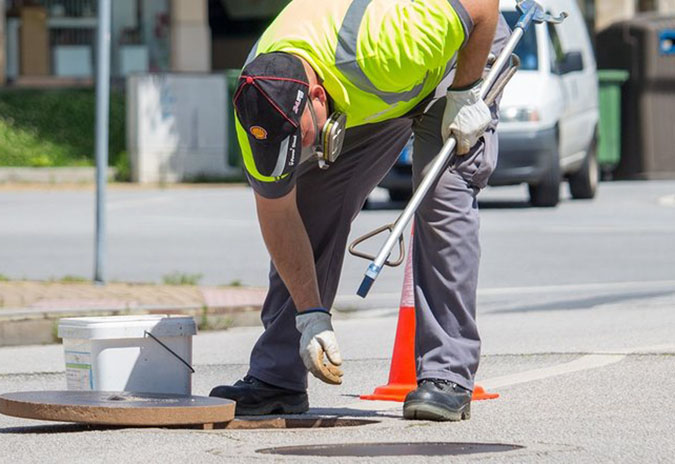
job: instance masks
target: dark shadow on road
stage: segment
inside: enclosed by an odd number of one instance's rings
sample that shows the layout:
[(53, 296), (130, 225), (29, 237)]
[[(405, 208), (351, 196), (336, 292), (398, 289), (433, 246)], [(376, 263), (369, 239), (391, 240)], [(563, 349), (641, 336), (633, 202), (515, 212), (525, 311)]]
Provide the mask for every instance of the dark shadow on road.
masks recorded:
[[(311, 408), (306, 414), (286, 415), (238, 416), (234, 421), (220, 424), (213, 424), (213, 429), (250, 430), (277, 429), (301, 429), (334, 428), (361, 426), (379, 423), (381, 418), (401, 418), (400, 415), (386, 413), (379, 411), (365, 411), (348, 408)], [(56, 424), (42, 424), (34, 426), (28, 426), (0, 428), (0, 435), (7, 434), (27, 435), (32, 434), (63, 434), (120, 430), (127, 429), (150, 429), (199, 430), (203, 429), (203, 425), (147, 426), (114, 426), (68, 423), (58, 423)]]
[(477, 454), (505, 452), (519, 450), (525, 448), (520, 445), (497, 443), (413, 442), (395, 443), (387, 442), (385, 443), (354, 443), (293, 446), (259, 449), (256, 453), (297, 456), (354, 457), (360, 458), (365, 457), (394, 457), (409, 456), (413, 458), (423, 456), (437, 457), (444, 456), (459, 456)]
[(524, 306), (518, 308), (504, 309), (497, 309), (484, 311), (483, 314), (497, 314), (520, 313), (554, 310), (579, 310), (590, 309), (598, 305), (625, 302), (633, 300), (643, 300), (647, 298), (653, 298), (674, 295), (675, 291), (653, 291), (655, 292), (629, 293), (606, 295), (601, 295), (590, 297), (551, 302), (543, 304)]
[(362, 210), (374, 211), (397, 210), (403, 210), (407, 204), (407, 202), (378, 201), (368, 200), (364, 206)]
[[(524, 209), (533, 208), (530, 203), (526, 200), (479, 200), (479, 209)], [(376, 211), (403, 210), (406, 206), (408, 202), (378, 201), (374, 201), (368, 200), (363, 209), (370, 211)]]
[(311, 408), (309, 413), (313, 415), (317, 415), (322, 417), (361, 418), (365, 417), (370, 418), (387, 418), (402, 419), (402, 415), (383, 411), (364, 410), (342, 407), (338, 407), (336, 408)]
[(479, 205), (479, 209), (526, 209), (533, 208), (529, 201), (525, 200), (483, 200), (479, 199), (478, 203)]
[(50, 434), (71, 433), (75, 433), (97, 431), (119, 430), (125, 428), (120, 426), (108, 426), (98, 425), (78, 424), (68, 423), (66, 424), (57, 424), (30, 426), (16, 427), (0, 428), (0, 435), (5, 434)]

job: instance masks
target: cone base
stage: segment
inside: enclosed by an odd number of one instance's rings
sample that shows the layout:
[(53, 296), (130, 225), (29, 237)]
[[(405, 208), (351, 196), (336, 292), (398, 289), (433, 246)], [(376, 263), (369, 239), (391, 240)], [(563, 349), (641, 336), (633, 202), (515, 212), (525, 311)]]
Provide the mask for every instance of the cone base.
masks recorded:
[(486, 392), (484, 388), (479, 385), (475, 385), (472, 395), (472, 401), (489, 400), (499, 398), (500, 395), (497, 393), (490, 393)]
[[(408, 393), (416, 389), (418, 385), (414, 384), (390, 384), (377, 387), (371, 395), (361, 395), (360, 399), (364, 400), (379, 401), (390, 401), (403, 402)], [(499, 398), (499, 393), (487, 393), (484, 388), (477, 384), (474, 388), (472, 395), (472, 401), (489, 400)]]
[(403, 402), (408, 393), (416, 389), (418, 384), (390, 384), (378, 387), (377, 387), (371, 395), (361, 395), (359, 399), (366, 400), (394, 401)]

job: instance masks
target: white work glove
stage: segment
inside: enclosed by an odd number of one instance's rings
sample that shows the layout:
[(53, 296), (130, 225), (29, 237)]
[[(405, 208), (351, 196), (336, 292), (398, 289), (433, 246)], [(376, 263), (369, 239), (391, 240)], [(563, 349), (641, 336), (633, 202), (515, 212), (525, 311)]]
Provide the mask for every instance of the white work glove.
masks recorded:
[(492, 119), (490, 109), (480, 97), (481, 81), (468, 90), (455, 90), (449, 89), (447, 93), (447, 100), (442, 123), (442, 135), (444, 144), (452, 134), (457, 140), (457, 154), (462, 155), (467, 154), (486, 130)]
[[(343, 371), (338, 367), (343, 363), (331, 322), (331, 314), (322, 308), (296, 314), (296, 328), (301, 334), (299, 352), (305, 366), (314, 376), (326, 383), (337, 385), (342, 383)], [(324, 362), (324, 352), (326, 356), (326, 362)]]

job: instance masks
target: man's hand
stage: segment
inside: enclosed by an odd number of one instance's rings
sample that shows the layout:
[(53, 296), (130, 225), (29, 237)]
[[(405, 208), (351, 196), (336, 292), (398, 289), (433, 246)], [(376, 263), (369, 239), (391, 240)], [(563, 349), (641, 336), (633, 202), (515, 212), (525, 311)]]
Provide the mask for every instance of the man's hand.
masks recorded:
[(457, 139), (457, 154), (462, 155), (467, 154), (483, 134), (491, 120), (490, 110), (479, 97), (480, 87), (476, 83), (482, 76), (494, 37), (499, 15), (499, 0), (460, 0), (472, 19), (474, 26), (464, 47), (459, 51), (456, 73), (452, 85), (447, 94), (447, 101), (442, 128), (442, 134), (445, 142), (452, 133)]
[[(322, 308), (318, 308), (296, 314), (296, 328), (301, 334), (299, 349), (300, 355), (306, 368), (316, 377), (326, 383), (337, 385), (342, 383), (343, 372), (338, 366), (342, 365), (342, 360), (335, 335), (332, 326), (330, 313)], [(324, 362), (324, 352), (327, 358)]]
[(442, 134), (444, 143), (453, 134), (457, 140), (457, 154), (466, 155), (483, 134), (491, 121), (491, 114), (489, 108), (480, 98), (480, 82), (469, 89), (463, 90), (450, 89), (447, 93), (447, 100), (442, 125)]

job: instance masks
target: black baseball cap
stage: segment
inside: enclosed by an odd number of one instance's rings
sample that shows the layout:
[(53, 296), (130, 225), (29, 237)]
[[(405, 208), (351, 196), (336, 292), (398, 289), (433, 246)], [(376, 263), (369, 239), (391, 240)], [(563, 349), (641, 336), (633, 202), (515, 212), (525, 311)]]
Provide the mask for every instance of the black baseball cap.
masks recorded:
[(247, 133), (256, 167), (260, 174), (270, 177), (278, 177), (293, 170), (300, 161), (302, 138), (300, 120), (308, 98), (309, 82), (303, 65), (299, 57), (279, 51), (260, 55), (243, 68), (233, 101), (240, 123)]

